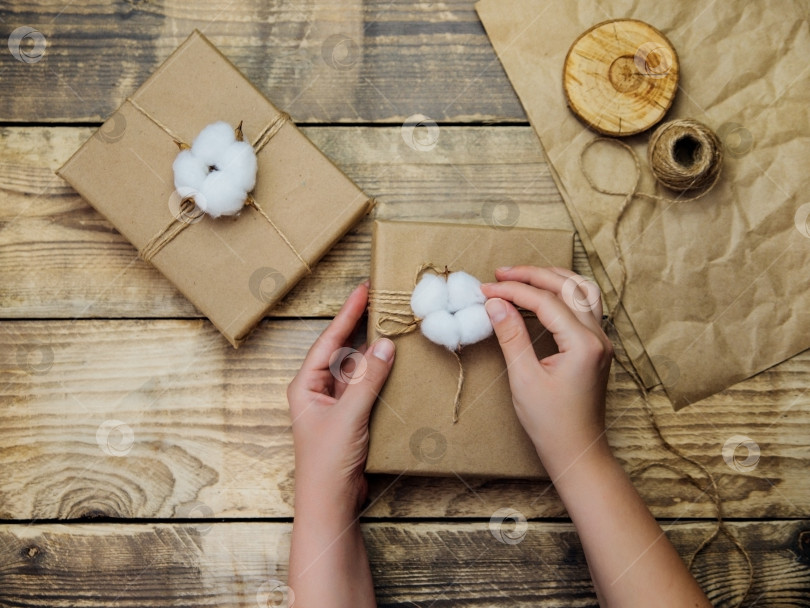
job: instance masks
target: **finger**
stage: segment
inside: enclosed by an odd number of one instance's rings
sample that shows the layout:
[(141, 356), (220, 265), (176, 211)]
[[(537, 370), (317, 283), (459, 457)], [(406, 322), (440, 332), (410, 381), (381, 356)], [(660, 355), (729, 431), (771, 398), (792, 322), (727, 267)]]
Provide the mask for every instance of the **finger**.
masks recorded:
[(591, 316), (590, 309), (581, 310), (582, 307), (574, 306), (574, 299), (571, 297), (574, 285), (569, 282), (569, 278), (555, 272), (554, 268), (529, 266), (524, 265), (496, 270), (496, 277), (502, 281), (510, 280), (525, 283), (551, 292), (556, 295), (571, 308), (577, 318), (584, 323), (588, 323), (587, 319)]
[(367, 351), (361, 363), (357, 366), (338, 403), (352, 416), (358, 420), (367, 422), (372, 408), (382, 387), (389, 375), (395, 355), (395, 345), (389, 338), (379, 338)]
[(485, 306), (504, 356), (510, 378), (527, 378), (536, 375), (538, 361), (532, 345), (530, 336), (523, 319), (520, 314), (512, 304), (500, 298), (491, 298), (486, 301)]
[(567, 306), (552, 292), (519, 282), (512, 281), (484, 284), (481, 289), (488, 298), (497, 297), (506, 300), (531, 311), (535, 313), (542, 325), (552, 333), (561, 354), (579, 348), (587, 348), (591, 344), (595, 334), (579, 320), (571, 309)]
[(530, 266), (518, 266), (508, 269), (499, 269), (496, 273), (496, 277), (500, 280), (510, 280), (523, 282), (538, 288), (554, 292), (573, 311), (576, 317), (590, 328), (594, 330), (601, 327), (602, 308), (601, 299), (601, 293), (596, 283), (569, 270), (555, 267), (541, 268)]
[(321, 370), (329, 367), (330, 359), (334, 352), (345, 344), (357, 325), (365, 310), (368, 297), (368, 285), (364, 283), (357, 287), (349, 296), (338, 313), (319, 337), (315, 341), (309, 351), (302, 366), (302, 371)]
[(559, 295), (566, 278), (548, 268), (524, 265), (507, 268), (500, 268), (496, 270), (496, 277), (500, 280), (509, 280), (523, 282)]
[(590, 311), (600, 327), (603, 313), (601, 291), (596, 282), (589, 278), (575, 273), (572, 270), (558, 267), (549, 267), (549, 270), (575, 282), (578, 288), (577, 301), (582, 308), (583, 302)]

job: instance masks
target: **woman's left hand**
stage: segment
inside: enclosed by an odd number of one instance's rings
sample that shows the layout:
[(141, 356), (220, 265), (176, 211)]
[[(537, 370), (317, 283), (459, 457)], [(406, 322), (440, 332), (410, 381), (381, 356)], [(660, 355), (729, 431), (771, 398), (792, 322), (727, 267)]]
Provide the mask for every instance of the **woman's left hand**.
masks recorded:
[(363, 472), (368, 451), (370, 412), (392, 366), (395, 350), (393, 342), (386, 338), (379, 339), (368, 349), (352, 350), (349, 340), (365, 310), (368, 296), (368, 284), (362, 284), (353, 291), (338, 314), (312, 346), (299, 372), (290, 384), (287, 391), (295, 449), (296, 510), (308, 503), (328, 504), (346, 517), (354, 517), (366, 498), (367, 486)]

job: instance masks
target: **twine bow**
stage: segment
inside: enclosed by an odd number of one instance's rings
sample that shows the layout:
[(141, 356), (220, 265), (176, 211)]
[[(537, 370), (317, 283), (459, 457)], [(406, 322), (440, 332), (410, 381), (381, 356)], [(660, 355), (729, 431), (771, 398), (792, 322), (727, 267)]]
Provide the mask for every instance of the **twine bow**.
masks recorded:
[[(378, 334), (387, 337), (394, 337), (408, 334), (418, 329), (421, 320), (414, 315), (410, 305), (411, 292), (391, 290), (370, 290), (369, 295), (369, 309), (380, 315), (375, 324), (375, 329)], [(460, 349), (451, 351), (457, 362), (459, 370), (456, 390), (453, 403), (453, 424), (457, 423), (459, 419), (460, 402), (465, 376), (463, 365), (460, 359)], [(424, 272), (429, 270), (446, 278), (451, 272), (447, 266), (441, 268), (430, 262), (425, 262), (418, 267), (413, 280), (414, 288)]]

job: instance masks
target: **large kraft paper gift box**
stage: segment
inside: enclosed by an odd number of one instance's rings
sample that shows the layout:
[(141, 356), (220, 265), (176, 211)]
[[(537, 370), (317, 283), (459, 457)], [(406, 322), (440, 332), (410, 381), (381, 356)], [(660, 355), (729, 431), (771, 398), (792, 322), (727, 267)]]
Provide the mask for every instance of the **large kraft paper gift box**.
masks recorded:
[[(67, 162), (58, 172), (140, 251), (160, 232), (188, 224), (149, 259), (237, 348), (253, 327), (374, 204), (371, 200), (336, 167), (302, 134), (285, 113), (276, 108), (200, 33), (196, 30)], [(188, 211), (174, 192), (172, 164), (179, 151), (178, 140), (188, 145), (205, 126), (218, 120), (241, 126), (245, 139), (257, 148), (258, 173), (252, 196), (267, 217), (248, 205), (235, 216), (215, 218)]]
[[(481, 342), (461, 348), (460, 358), (464, 371), (458, 422), (452, 422), (459, 369), (454, 353), (429, 341), (418, 331), (392, 337), (398, 347), (393, 369), (372, 412), (367, 472), (379, 473), (446, 476), (461, 475), (518, 478), (546, 478), (545, 472), (513, 409), (505, 361), (495, 335)], [(453, 271), (464, 270), (484, 282), (493, 282), (496, 267), (522, 265), (572, 267), (573, 232), (522, 228), (500, 229), (484, 226), (411, 222), (376, 222), (373, 227), (371, 285), (368, 325), (369, 343), (379, 336), (378, 322), (387, 317), (386, 307), (376, 304), (376, 292), (412, 292), (416, 272), (424, 262)], [(558, 352), (552, 337), (532, 315), (525, 316), (538, 358)]]

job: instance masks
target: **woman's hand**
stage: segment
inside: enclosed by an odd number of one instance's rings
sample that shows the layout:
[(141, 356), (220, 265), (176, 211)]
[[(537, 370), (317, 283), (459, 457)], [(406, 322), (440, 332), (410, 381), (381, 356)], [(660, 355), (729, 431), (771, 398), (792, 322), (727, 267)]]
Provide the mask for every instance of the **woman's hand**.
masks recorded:
[[(601, 298), (596, 284), (566, 269), (518, 267), (496, 271), (499, 283), (482, 286), (489, 299), (485, 304), (506, 359), (515, 408), (579, 533), (601, 606), (711, 606), (628, 478), (618, 461), (612, 455), (605, 437), (605, 390), (614, 349), (601, 328)], [(538, 361), (524, 323), (513, 303), (534, 312), (544, 327), (552, 333), (560, 352)]]
[(366, 353), (352, 349), (349, 340), (366, 307), (369, 287), (365, 283), (354, 290), (338, 314), (311, 348), (299, 372), (290, 384), (287, 391), (291, 417), (295, 451), (296, 498), (313, 495), (353, 515), (365, 499), (367, 488), (363, 471), (368, 450), (368, 426), (371, 409), (391, 369), (395, 349), (392, 341), (385, 338), (377, 340)]
[[(596, 447), (606, 447), (604, 413), (605, 392), (613, 351), (611, 343), (601, 328), (602, 308), (600, 293), (595, 283), (566, 269), (521, 266), (495, 271), (499, 282), (482, 285), (483, 292), (489, 298), (486, 307), (505, 357), (516, 412), (552, 478), (587, 450)], [(557, 354), (538, 360), (522, 317), (514, 304), (534, 313), (545, 328), (552, 333), (559, 350)]]
[(351, 349), (349, 340), (366, 307), (369, 286), (363, 284), (354, 290), (336, 317), (312, 346), (299, 372), (288, 387), (287, 394), (290, 407), (295, 453), (295, 515), (291, 543), (288, 603), (305, 608), (328, 606), (336, 608), (369, 608), (376, 605), (370, 568), (359, 525), (358, 512), (366, 497), (367, 487), (363, 471), (368, 451), (370, 411), (390, 371), (394, 357), (394, 343), (384, 338), (376, 341), (367, 353)]

